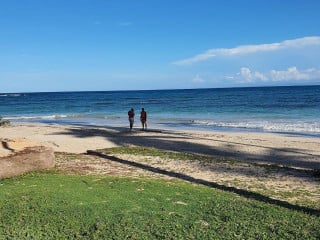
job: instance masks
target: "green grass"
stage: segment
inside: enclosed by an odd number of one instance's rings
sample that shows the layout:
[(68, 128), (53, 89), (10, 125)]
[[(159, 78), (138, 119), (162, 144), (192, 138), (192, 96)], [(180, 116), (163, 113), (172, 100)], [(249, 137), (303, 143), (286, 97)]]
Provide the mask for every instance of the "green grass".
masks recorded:
[(261, 202), (244, 198), (234, 194), (211, 188), (188, 183), (140, 178), (126, 178), (87, 176), (68, 176), (53, 172), (29, 174), (16, 178), (0, 180), (0, 239), (320, 239), (320, 218), (300, 212)]

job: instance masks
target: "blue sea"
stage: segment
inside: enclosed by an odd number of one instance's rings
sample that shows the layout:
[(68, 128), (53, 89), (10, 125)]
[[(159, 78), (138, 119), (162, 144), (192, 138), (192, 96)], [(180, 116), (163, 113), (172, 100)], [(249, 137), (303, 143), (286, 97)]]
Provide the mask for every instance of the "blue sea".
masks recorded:
[(179, 129), (200, 129), (210, 131), (241, 131), (272, 132), (320, 137), (320, 86), (294, 86), (290, 87), (262, 87), (240, 88), (208, 89), (168, 90), (133, 91), (107, 91), (85, 92), (57, 92), (35, 93), (0, 93), (0, 115), (14, 123), (29, 122), (90, 125), (99, 126), (124, 127), (128, 125), (127, 113), (130, 108), (134, 108), (136, 113), (135, 127), (140, 127), (139, 114), (142, 107), (146, 109), (148, 116), (148, 124), (154, 128)]

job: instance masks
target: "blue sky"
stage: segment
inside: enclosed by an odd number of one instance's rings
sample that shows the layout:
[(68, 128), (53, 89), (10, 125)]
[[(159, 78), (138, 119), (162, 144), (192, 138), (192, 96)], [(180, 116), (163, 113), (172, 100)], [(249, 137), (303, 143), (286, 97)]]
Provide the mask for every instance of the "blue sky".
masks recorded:
[(312, 0), (146, 0), (0, 0), (0, 92), (74, 91), (89, 90), (107, 90), (168, 89), (293, 85), (320, 84), (320, 1)]

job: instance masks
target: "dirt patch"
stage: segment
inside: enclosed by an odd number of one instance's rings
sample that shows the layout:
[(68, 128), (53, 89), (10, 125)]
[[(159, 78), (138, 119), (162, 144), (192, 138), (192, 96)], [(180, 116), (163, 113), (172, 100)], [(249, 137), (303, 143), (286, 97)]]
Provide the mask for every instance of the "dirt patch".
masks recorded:
[(52, 149), (47, 147), (41, 146), (41, 144), (28, 140), (24, 138), (15, 138), (13, 139), (1, 139), (0, 152), (0, 179), (8, 177), (17, 176), (27, 172), (32, 171), (46, 169), (54, 167), (54, 154)]
[(52, 149), (41, 146), (36, 146), (34, 147), (28, 147), (23, 150), (11, 155), (4, 157), (0, 157), (0, 179), (10, 177), (17, 176), (27, 172), (46, 169), (54, 167), (55, 162), (54, 161), (54, 154)]
[(105, 159), (94, 156), (83, 154), (59, 153), (55, 153), (56, 159), (56, 168), (70, 174), (93, 175), (111, 176), (130, 177), (145, 177), (168, 178), (160, 174), (153, 173), (145, 170), (134, 167), (111, 161), (106, 161)]
[(29, 147), (31, 147), (40, 146), (41, 144), (35, 142), (27, 139), (25, 138), (15, 138), (11, 139), (0, 139), (1, 142), (0, 147), (0, 157), (4, 157), (12, 155)]

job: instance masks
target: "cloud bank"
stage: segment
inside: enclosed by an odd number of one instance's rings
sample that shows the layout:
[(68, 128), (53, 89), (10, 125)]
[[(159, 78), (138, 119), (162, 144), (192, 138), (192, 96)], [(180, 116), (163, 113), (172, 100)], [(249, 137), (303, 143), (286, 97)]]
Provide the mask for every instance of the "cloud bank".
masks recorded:
[(271, 82), (292, 81), (303, 81), (320, 80), (320, 70), (318, 69), (312, 68), (304, 70), (298, 70), (297, 67), (293, 66), (285, 70), (272, 70), (268, 72), (264, 73), (259, 72), (257, 71), (253, 71), (250, 69), (246, 67), (242, 67), (237, 75), (236, 79), (241, 83), (267, 82)]
[(260, 52), (267, 52), (293, 48), (299, 48), (303, 47), (310, 46), (320, 45), (320, 36), (308, 36), (310, 37), (305, 37), (291, 40), (287, 40), (277, 43), (266, 44), (250, 45), (244, 45), (233, 48), (228, 48), (210, 49), (203, 53), (197, 55), (193, 57), (177, 61), (172, 64), (179, 65), (191, 65), (200, 62), (219, 56), (227, 56), (245, 54), (250, 54)]

